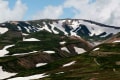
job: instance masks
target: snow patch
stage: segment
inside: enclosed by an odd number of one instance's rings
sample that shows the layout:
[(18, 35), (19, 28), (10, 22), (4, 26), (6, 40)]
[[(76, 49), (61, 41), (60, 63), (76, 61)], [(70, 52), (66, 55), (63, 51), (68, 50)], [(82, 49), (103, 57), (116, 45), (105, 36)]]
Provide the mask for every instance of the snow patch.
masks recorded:
[(34, 51), (26, 53), (21, 53), (13, 54), (13, 56), (20, 55), (24, 55), (28, 54), (37, 53), (39, 51)]
[(55, 73), (58, 74), (63, 74), (65, 72), (57, 72), (59, 73)]
[(59, 43), (61, 44), (62, 45), (63, 45), (67, 42), (64, 41)]
[(75, 51), (79, 54), (86, 52), (83, 48), (74, 47)]
[(17, 26), (18, 30), (22, 31), (20, 30), (22, 30), (20, 26)]
[(35, 38), (31, 38), (27, 39), (23, 38), (23, 41), (41, 41)]
[(30, 34), (22, 33), (23, 36), (28, 36)]
[(112, 43), (115, 43), (120, 42), (120, 40), (117, 40)]
[(18, 73), (10, 73), (2, 70), (2, 66), (0, 66), (0, 80), (2, 80), (6, 78), (8, 78), (12, 76), (14, 76)]
[(54, 34), (59, 34), (59, 32), (55, 31), (54, 28), (55, 28), (54, 24), (48, 24), (53, 28), (51, 28)]
[(73, 21), (71, 25), (70, 26), (75, 30), (78, 26), (79, 28), (80, 23), (77, 21)]
[(39, 74), (30, 76), (24, 77), (19, 77), (8, 79), (9, 80), (29, 80), (42, 78), (49, 76), (50, 75), (45, 75), (45, 73), (41, 74)]
[(76, 61), (71, 61), (73, 62), (70, 62), (66, 64), (63, 65), (63, 67), (67, 67), (72, 65), (75, 64)]
[(100, 49), (101, 48), (96, 48), (92, 51), (96, 51)]
[(29, 28), (25, 27), (24, 27), (29, 34), (30, 32)]
[(78, 36), (75, 32), (71, 31), (70, 32), (71, 36)]
[(63, 23), (67, 20), (59, 20), (58, 23), (54, 24), (56, 27), (57, 28), (61, 31), (64, 32), (65, 35), (69, 35), (68, 34), (63, 27)]
[(39, 51), (31, 51), (33, 52), (28, 52), (31, 53), (35, 53)]
[(7, 51), (7, 49), (14, 46), (15, 45), (9, 45), (5, 46), (1, 51), (0, 49), (0, 57), (4, 57), (5, 55), (9, 53), (9, 51)]
[(7, 32), (8, 30), (8, 28), (4, 28), (0, 27), (0, 34), (3, 34)]
[(42, 51), (49, 54), (55, 53), (55, 51)]
[(65, 47), (62, 47), (61, 50), (65, 51), (69, 53), (71, 52)]
[(48, 63), (40, 63), (36, 64), (36, 67), (38, 67), (46, 65)]
[(48, 27), (45, 22), (43, 22), (44, 26), (43, 28), (49, 32), (52, 33), (52, 32)]

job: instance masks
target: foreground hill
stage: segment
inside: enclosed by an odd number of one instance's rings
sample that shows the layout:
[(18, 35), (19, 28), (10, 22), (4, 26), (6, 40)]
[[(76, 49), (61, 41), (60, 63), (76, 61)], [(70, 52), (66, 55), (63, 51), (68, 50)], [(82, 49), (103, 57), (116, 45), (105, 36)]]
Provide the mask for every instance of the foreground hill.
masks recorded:
[[(77, 56), (66, 58), (52, 62), (48, 64), (46, 64), (42, 66), (27, 70), (23, 70), (18, 73), (18, 74), (14, 76), (10, 79), (7, 80), (17, 80), (21, 79), (28, 80), (32, 79), (35, 80), (62, 80), (60, 79), (67, 80), (119, 80), (120, 78), (120, 48), (120, 43), (110, 43), (112, 44), (106, 43), (108, 44), (102, 44), (98, 46), (92, 50), (86, 53), (77, 55)], [(30, 76), (40, 75), (41, 73), (42, 77), (39, 76), (39, 78), (32, 77)], [(110, 49), (112, 50), (109, 50)], [(17, 67), (16, 68), (17, 70)], [(23, 77), (24, 76), (26, 77)], [(16, 78), (13, 78), (14, 77)], [(43, 79), (40, 79), (41, 78)]]

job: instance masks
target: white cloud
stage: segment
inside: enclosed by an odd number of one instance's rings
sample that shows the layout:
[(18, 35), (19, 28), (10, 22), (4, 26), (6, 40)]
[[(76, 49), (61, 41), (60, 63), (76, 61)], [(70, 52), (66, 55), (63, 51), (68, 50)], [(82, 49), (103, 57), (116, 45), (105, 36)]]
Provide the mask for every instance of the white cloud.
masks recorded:
[(22, 0), (17, 0), (13, 9), (10, 9), (9, 6), (9, 1), (1, 0), (0, 1), (0, 22), (3, 22), (13, 20), (22, 20), (23, 17), (27, 9), (27, 6), (20, 1)]
[(62, 6), (46, 6), (45, 8), (37, 13), (33, 16), (33, 19), (42, 19), (47, 18), (54, 19), (58, 18), (62, 15), (63, 11), (63, 10)]
[(120, 8), (119, 10), (120, 4), (120, 0), (97, 0), (91, 3), (91, 1), (94, 1), (92, 0), (65, 0), (64, 4), (61, 4), (57, 6), (47, 6), (42, 10), (36, 13), (33, 17), (33, 19), (36, 19), (51, 18), (53, 19), (60, 18), (61, 14), (62, 15), (66, 15), (70, 13), (66, 13), (64, 14), (64, 9), (68, 9), (66, 8), (70, 9), (70, 8), (74, 9), (73, 11), (75, 15), (74, 16), (73, 18), (83, 19), (87, 19), (92, 20), (103, 23), (113, 25), (120, 26), (120, 14), (119, 16), (120, 12)]
[(120, 0), (97, 0), (93, 3), (90, 4), (89, 1), (91, 0), (66, 0), (64, 4), (64, 8), (69, 8), (71, 7), (75, 9), (74, 11), (75, 15), (74, 18), (78, 18), (87, 19), (93, 20), (104, 23), (112, 25), (120, 26), (120, 21), (119, 23), (120, 19), (120, 14), (119, 16), (120, 12), (120, 8), (119, 10), (120, 6)]
[[(59, 18), (63, 15), (66, 15), (70, 13), (64, 13), (64, 11), (66, 8), (70, 9), (72, 7), (74, 14), (75, 14), (73, 18), (84, 19), (88, 19), (107, 24), (119, 26), (120, 24), (120, 14), (119, 16), (120, 12), (120, 8), (119, 10), (120, 4), (120, 0), (97, 0), (93, 3), (90, 3), (90, 0), (65, 0), (64, 3), (65, 4), (60, 4), (57, 6), (47, 6), (42, 10), (38, 11), (37, 13), (32, 16), (32, 19), (38, 19), (49, 18), (54, 19)], [(27, 6), (20, 1), (22, 0), (17, 0), (15, 5), (13, 9), (10, 9), (9, 6), (9, 0), (0, 0), (0, 22), (2, 22), (12, 20), (22, 20), (27, 9)]]

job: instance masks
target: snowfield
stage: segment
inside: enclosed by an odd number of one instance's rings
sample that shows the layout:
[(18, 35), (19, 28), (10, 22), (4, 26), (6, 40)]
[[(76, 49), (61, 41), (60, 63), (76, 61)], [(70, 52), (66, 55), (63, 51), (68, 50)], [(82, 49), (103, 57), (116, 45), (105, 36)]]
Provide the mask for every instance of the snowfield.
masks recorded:
[(79, 21), (80, 24), (85, 24), (91, 33), (90, 36), (91, 36), (95, 35), (93, 34), (98, 35), (102, 33), (105, 32), (107, 33), (103, 36), (106, 36), (110, 34), (111, 33), (115, 34), (119, 32), (119, 30), (117, 29), (107, 27), (101, 26), (84, 21), (80, 20)]
[[(77, 31), (81, 29), (80, 25), (85, 25), (88, 29), (90, 32), (89, 36), (98, 35), (102, 34), (104, 31), (106, 34), (99, 37), (105, 37), (112, 33), (115, 34), (119, 32), (119, 30), (114, 28), (106, 27), (94, 24), (94, 23), (87, 22), (83, 20), (76, 20), (78, 21), (74, 20), (66, 20), (68, 21), (68, 25), (70, 26), (72, 30), (70, 32), (72, 37), (72, 35), (75, 36), (79, 36), (76, 34), (76, 30), (75, 32), (73, 31), (77, 29), (77, 30)], [(55, 22), (52, 24), (48, 23), (52, 26), (53, 29), (55, 27), (63, 32), (64, 32), (65, 35), (68, 35), (68, 33), (67, 33), (62, 25), (67, 21), (65, 20), (59, 20), (56, 24)], [(53, 32), (56, 32), (54, 29)], [(78, 29), (76, 28), (80, 28)]]

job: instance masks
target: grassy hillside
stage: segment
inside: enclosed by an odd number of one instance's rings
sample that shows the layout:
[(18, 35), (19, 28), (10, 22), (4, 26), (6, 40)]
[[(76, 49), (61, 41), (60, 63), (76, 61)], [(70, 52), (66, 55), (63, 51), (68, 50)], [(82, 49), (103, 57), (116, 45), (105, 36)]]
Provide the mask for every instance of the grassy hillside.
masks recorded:
[[(87, 52), (86, 53), (71, 57), (60, 60), (57, 60), (48, 64), (47, 65), (36, 68), (34, 68), (22, 71), (17, 74), (16, 77), (19, 76), (27, 76), (37, 74), (45, 73), (50, 76), (40, 79), (36, 79), (39, 80), (62, 80), (60, 79), (67, 80), (119, 80), (120, 78), (120, 54), (116, 54), (116, 51), (116, 50), (120, 48), (118, 44), (120, 43), (113, 43), (111, 44), (104, 44), (99, 46), (97, 46), (101, 48), (98, 50)], [(70, 64), (72, 65), (66, 66), (64, 68), (64, 65), (74, 61), (76, 63)], [(107, 49), (108, 46), (111, 46), (114, 45), (114, 47), (112, 47), (112, 50)], [(98, 55), (97, 51), (101, 52), (102, 55)], [(112, 54), (105, 54), (105, 52), (109, 52)], [(119, 53), (119, 49), (117, 52), (118, 53)]]

